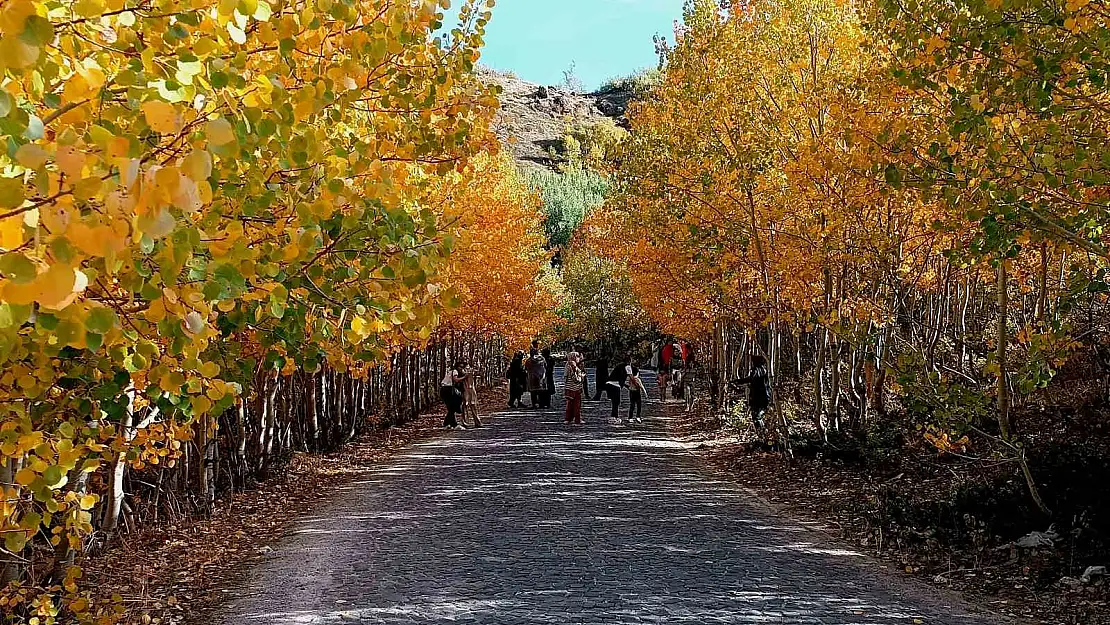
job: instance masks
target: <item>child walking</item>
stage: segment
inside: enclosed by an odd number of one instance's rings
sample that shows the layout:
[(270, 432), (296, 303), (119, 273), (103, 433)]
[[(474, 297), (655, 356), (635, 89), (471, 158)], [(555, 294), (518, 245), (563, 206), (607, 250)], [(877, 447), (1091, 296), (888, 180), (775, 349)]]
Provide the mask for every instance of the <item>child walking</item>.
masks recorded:
[(631, 370), (631, 374), (628, 379), (629, 395), (630, 400), (628, 422), (642, 423), (642, 406), (643, 398), (647, 393), (646, 389), (640, 376), (638, 367), (632, 365)]

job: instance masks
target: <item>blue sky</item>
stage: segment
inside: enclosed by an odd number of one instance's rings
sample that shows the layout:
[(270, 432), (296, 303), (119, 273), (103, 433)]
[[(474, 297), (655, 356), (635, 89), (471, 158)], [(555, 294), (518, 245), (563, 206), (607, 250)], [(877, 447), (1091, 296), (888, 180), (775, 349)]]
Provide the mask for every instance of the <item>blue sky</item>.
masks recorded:
[(588, 89), (594, 89), (610, 78), (626, 75), (657, 64), (652, 38), (657, 33), (673, 40), (673, 21), (681, 18), (683, 0), (499, 0), (487, 29), (486, 46), (481, 60), (482, 64), (503, 71), (511, 71), (522, 79), (543, 84), (560, 84), (563, 80), (563, 71), (575, 63), (575, 72)]

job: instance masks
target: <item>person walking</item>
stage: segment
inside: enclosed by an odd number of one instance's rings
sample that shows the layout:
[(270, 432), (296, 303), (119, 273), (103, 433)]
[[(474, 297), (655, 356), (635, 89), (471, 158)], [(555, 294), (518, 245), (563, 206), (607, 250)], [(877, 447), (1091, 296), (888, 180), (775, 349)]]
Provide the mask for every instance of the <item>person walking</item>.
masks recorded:
[(459, 373), (464, 373), (463, 390), (463, 422), (465, 426), (466, 416), (468, 415), (472, 418), (474, 427), (482, 427), (482, 422), (479, 414), (476, 371), (468, 369)]
[(614, 422), (619, 422), (619, 413), (622, 389), (626, 384), (629, 374), (631, 374), (631, 363), (630, 359), (626, 358), (617, 365), (607, 377), (605, 384), (605, 392), (611, 403), (610, 421)]
[(509, 383), (509, 400), (508, 404), (510, 408), (522, 407), (522, 399), (527, 387), (527, 372), (524, 365), (524, 352), (519, 350), (515, 354), (506, 373), (506, 377)]
[(639, 375), (639, 369), (635, 366), (631, 366), (631, 374), (628, 378), (629, 398), (630, 401), (629, 406), (628, 421), (638, 423), (642, 422), (642, 417), (643, 399), (647, 393), (646, 389)]
[(582, 397), (583, 401), (591, 397), (590, 390), (590, 379), (585, 365), (586, 355), (584, 350), (577, 350), (578, 356), (578, 364), (583, 374), (582, 381), (583, 386)]
[(545, 389), (542, 398), (541, 408), (551, 409), (551, 401), (556, 392), (555, 377), (555, 363), (549, 348), (545, 348), (541, 351), (541, 355), (544, 359), (546, 364), (545, 371)]
[(582, 366), (582, 356), (573, 351), (567, 355), (567, 361), (564, 371), (565, 424), (582, 424), (581, 415), (581, 409), (584, 389), (583, 384), (586, 374)]
[(529, 357), (526, 364), (528, 388), (531, 403), (530, 408), (535, 409), (542, 407), (543, 394), (546, 389), (546, 362), (540, 353), (538, 347), (538, 341), (533, 341), (533, 346), (530, 351)]
[(595, 381), (596, 393), (594, 397), (595, 401), (600, 400), (603, 393), (607, 393), (606, 389), (609, 361), (607, 357), (603, 356), (597, 360), (595, 371)]
[(452, 429), (465, 428), (456, 420), (456, 414), (462, 414), (462, 393), (458, 385), (463, 383), (465, 378), (460, 374), (460, 370), (465, 368), (465, 362), (458, 362), (453, 368), (449, 369), (441, 382), (441, 397), (446, 409), (446, 414), (443, 427)]
[(771, 402), (771, 392), (765, 357), (761, 355), (754, 355), (751, 360), (752, 368), (748, 376), (739, 378), (733, 381), (733, 385), (748, 385), (748, 401), (753, 423), (759, 435), (763, 437), (766, 433), (764, 419)]
[(666, 394), (670, 379), (670, 375), (666, 370), (661, 367), (657, 372), (657, 384), (659, 392), (659, 400), (662, 402), (666, 401)]

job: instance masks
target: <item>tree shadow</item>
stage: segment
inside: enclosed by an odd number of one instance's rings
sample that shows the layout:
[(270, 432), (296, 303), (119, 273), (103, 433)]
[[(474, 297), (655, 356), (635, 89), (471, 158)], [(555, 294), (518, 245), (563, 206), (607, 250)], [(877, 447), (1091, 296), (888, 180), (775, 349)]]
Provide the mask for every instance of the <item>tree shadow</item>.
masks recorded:
[(456, 433), (422, 444), (337, 497), (328, 498), (252, 573), (250, 583), (224, 611), (223, 623), (340, 623), (423, 624), (658, 623), (700, 625), (709, 623), (823, 625), (984, 624), (990, 622), (904, 581), (884, 579), (884, 572), (859, 553), (826, 544), (806, 526), (775, 517), (749, 501), (745, 491), (697, 471), (683, 445), (668, 438), (658, 425), (620, 429), (593, 417), (585, 427), (563, 426), (559, 411), (499, 413), (496, 427)]

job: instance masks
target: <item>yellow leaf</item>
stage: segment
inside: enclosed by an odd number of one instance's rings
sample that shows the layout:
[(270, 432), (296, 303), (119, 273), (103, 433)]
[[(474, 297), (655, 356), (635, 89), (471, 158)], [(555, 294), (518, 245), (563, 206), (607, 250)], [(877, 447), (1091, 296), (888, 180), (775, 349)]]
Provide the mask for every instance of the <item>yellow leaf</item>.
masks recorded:
[(21, 69), (31, 66), (37, 61), (40, 54), (40, 49), (23, 41), (17, 34), (6, 34), (0, 41), (0, 62), (10, 68)]
[(23, 244), (23, 221), (20, 215), (16, 215), (8, 218), (0, 219), (0, 248), (8, 250), (14, 249)]
[(179, 182), (175, 191), (172, 193), (171, 198), (172, 204), (186, 212), (194, 212), (200, 210), (204, 204), (197, 184), (194, 180), (186, 176), (179, 174)]
[(211, 176), (212, 170), (212, 156), (205, 150), (195, 150), (182, 160), (180, 169), (183, 173), (194, 181), (198, 182), (207, 180)]
[(3, 11), (0, 11), (0, 30), (9, 33), (14, 33), (18, 34), (24, 30), (25, 23), (27, 18), (35, 13), (35, 5), (28, 0), (14, 0), (4, 7)]
[(211, 143), (215, 145), (224, 145), (234, 142), (236, 139), (232, 125), (224, 118), (208, 121), (205, 127), (205, 133)]
[(152, 301), (144, 314), (147, 320), (153, 323), (158, 323), (166, 317), (166, 310), (162, 298)]
[(47, 151), (40, 146), (35, 144), (25, 144), (17, 149), (15, 156), (15, 160), (21, 165), (29, 169), (35, 170), (43, 166), (49, 157)]
[(142, 109), (148, 125), (156, 132), (163, 134), (173, 134), (179, 131), (181, 127), (181, 118), (177, 110), (172, 104), (158, 100), (152, 100), (142, 104)]
[(63, 146), (59, 148), (55, 157), (55, 161), (60, 172), (73, 179), (77, 179), (81, 178), (85, 162), (85, 154), (73, 146)]
[(190, 401), (194, 414), (206, 414), (212, 407), (212, 401), (204, 396), (199, 395), (197, 396), (193, 396)]
[(73, 225), (67, 232), (67, 238), (80, 250), (87, 255), (95, 257), (105, 257), (112, 253), (118, 253), (124, 249), (126, 241), (110, 227), (105, 225), (90, 227), (79, 223)]
[(89, 18), (98, 16), (104, 13), (104, 5), (101, 0), (78, 0), (73, 6), (74, 12), (81, 17)]
[(177, 393), (185, 381), (182, 375), (177, 372), (168, 372), (163, 375), (159, 381), (159, 387), (163, 390), (169, 393)]
[(29, 486), (37, 477), (37, 473), (29, 468), (24, 468), (16, 473), (15, 479), (16, 483), (22, 486)]
[(35, 286), (34, 282), (19, 284), (9, 280), (3, 282), (0, 292), (2, 295), (2, 300), (8, 303), (20, 305), (29, 305), (35, 301)]
[(45, 305), (51, 305), (62, 301), (73, 292), (76, 280), (75, 273), (72, 267), (59, 263), (51, 266), (34, 281), (36, 292), (36, 300)]
[(98, 501), (98, 497), (92, 494), (88, 494), (81, 497), (79, 503), (79, 507), (83, 510), (89, 510), (93, 508)]
[(152, 215), (139, 215), (136, 220), (136, 225), (139, 231), (144, 233), (155, 239), (159, 239), (166, 236), (172, 232), (176, 226), (176, 222), (172, 215), (165, 209), (161, 209)]

